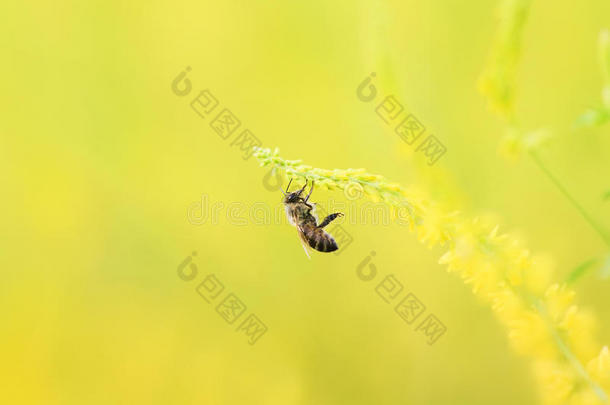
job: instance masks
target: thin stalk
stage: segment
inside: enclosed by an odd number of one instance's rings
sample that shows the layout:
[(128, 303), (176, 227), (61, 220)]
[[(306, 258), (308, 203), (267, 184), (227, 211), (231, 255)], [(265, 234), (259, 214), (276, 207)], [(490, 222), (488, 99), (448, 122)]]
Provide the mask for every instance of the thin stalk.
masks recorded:
[(570, 202), (573, 206), (599, 235), (607, 246), (610, 248), (610, 237), (598, 223), (593, 218), (576, 200), (551, 171), (543, 163), (535, 151), (528, 152), (536, 164), (559, 190)]
[(556, 328), (555, 328), (546, 308), (540, 300), (536, 300), (535, 307), (545, 321), (550, 332), (560, 351), (566, 359), (572, 366), (584, 381), (586, 381), (601, 401), (606, 404), (608, 403), (608, 397), (604, 390), (594, 381), (591, 378), (582, 364), (569, 348), (567, 344), (564, 342)]
[(602, 387), (601, 387), (593, 380), (580, 361), (570, 349), (568, 345), (564, 340), (557, 329), (543, 301), (538, 297), (518, 287), (511, 286), (510, 281), (505, 279), (506, 285), (525, 302), (532, 306), (541, 317), (560, 352), (566, 360), (574, 369), (583, 381), (587, 383), (603, 404), (608, 404), (608, 396)]

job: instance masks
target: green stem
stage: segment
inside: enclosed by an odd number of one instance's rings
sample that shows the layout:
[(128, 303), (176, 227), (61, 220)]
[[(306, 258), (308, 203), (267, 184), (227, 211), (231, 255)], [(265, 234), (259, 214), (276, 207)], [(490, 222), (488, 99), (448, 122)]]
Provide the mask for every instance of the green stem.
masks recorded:
[(610, 247), (610, 238), (599, 224), (587, 212), (566, 189), (562, 184), (550, 171), (541, 160), (535, 151), (531, 151), (529, 152), (537, 166), (542, 170), (551, 181), (568, 200), (598, 234), (603, 240), (608, 247)]
[(509, 280), (505, 279), (506, 285), (525, 302), (536, 310), (541, 317), (560, 352), (566, 360), (574, 369), (577, 373), (590, 387), (596, 395), (604, 404), (608, 404), (608, 397), (604, 389), (597, 384), (591, 377), (575, 354), (571, 350), (558, 331), (542, 299), (518, 287), (512, 286)]
[(551, 334), (561, 352), (566, 359), (578, 373), (582, 379), (586, 381), (601, 401), (606, 404), (608, 403), (608, 397), (604, 390), (594, 381), (591, 378), (579, 360), (572, 352), (568, 346), (563, 340), (554, 326), (552, 321), (543, 303), (539, 299), (535, 303), (535, 307), (544, 319)]

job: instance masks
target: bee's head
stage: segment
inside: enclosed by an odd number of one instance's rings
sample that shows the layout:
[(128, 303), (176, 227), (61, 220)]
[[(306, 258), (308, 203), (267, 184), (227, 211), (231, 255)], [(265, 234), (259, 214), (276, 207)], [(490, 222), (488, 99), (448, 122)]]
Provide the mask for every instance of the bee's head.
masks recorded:
[(298, 202), (301, 198), (301, 195), (305, 188), (307, 184), (307, 181), (305, 184), (302, 188), (296, 191), (289, 193), (288, 194), (288, 190), (292, 181), (292, 179), (291, 179), (287, 187), (286, 192), (284, 192), (284, 202), (285, 204)]
[(284, 203), (286, 204), (291, 203), (295, 203), (299, 201), (300, 197), (301, 194), (303, 190), (299, 190), (291, 193), (286, 194), (284, 198)]

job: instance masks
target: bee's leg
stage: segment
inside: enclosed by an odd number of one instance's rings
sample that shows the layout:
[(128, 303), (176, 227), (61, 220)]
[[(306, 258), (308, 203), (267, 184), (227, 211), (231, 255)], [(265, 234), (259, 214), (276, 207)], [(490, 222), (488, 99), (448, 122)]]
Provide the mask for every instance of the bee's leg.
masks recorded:
[(313, 191), (314, 186), (314, 182), (312, 179), (312, 183), (311, 188), (309, 193), (305, 199), (305, 203), (307, 202)]
[(307, 179), (306, 181), (302, 188), (299, 190), (298, 195), (300, 196), (302, 192), (303, 192), (307, 185)]
[(341, 213), (335, 213), (328, 215), (318, 226), (318, 228), (322, 228), (326, 226), (336, 218), (340, 216), (341, 216), (345, 215)]

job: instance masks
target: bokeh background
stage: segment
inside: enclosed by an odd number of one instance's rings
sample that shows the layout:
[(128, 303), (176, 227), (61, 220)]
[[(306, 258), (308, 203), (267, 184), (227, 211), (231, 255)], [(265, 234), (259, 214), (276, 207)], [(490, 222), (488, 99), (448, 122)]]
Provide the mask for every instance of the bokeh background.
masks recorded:
[[(293, 230), (285, 223), (235, 225), (222, 209), (217, 223), (190, 224), (187, 209), (206, 195), (210, 202), (278, 205), (282, 196), (263, 187), (265, 171), (220, 137), (188, 105), (199, 90), (207, 89), (268, 147), (280, 147), (282, 156), (322, 168), (364, 167), (397, 182), (425, 189), (432, 197), (471, 216), (493, 216), (503, 229), (517, 232), (532, 251), (547, 254), (561, 280), (583, 261), (605, 255), (609, 248), (527, 156), (512, 162), (496, 153), (505, 125), (490, 112), (477, 87), (498, 22), (496, 1), (320, 1), (271, 3), (238, 1), (62, 2), (2, 2), (0, 15), (2, 117), (0, 121), (0, 175), (2, 190), (0, 314), (0, 396), (3, 403), (46, 404), (101, 403), (304, 404), (536, 404), (539, 398), (527, 359), (515, 355), (508, 345), (505, 330), (462, 282), (437, 263), (441, 249), (427, 250), (404, 226), (343, 223), (354, 240), (340, 255), (314, 254), (308, 261)], [(586, 107), (598, 103), (602, 80), (596, 57), (599, 30), (610, 25), (610, 4), (606, 0), (534, 1), (525, 30), (518, 74), (517, 111), (523, 128), (550, 127), (554, 136), (540, 153), (547, 165), (603, 227), (610, 228), (610, 203), (601, 196), (610, 189), (610, 127), (574, 130), (571, 125)], [(448, 149), (436, 165), (430, 166), (375, 115), (375, 103), (364, 103), (355, 96), (358, 84), (374, 71), (380, 96), (394, 94)], [(375, 284), (386, 274), (393, 274), (447, 326), (447, 332), (432, 346), (376, 295)], [(196, 293), (196, 285), (212, 272), (269, 327), (265, 335), (253, 346)], [(592, 270), (575, 285), (580, 305), (594, 309), (600, 322), (599, 340), (610, 343), (609, 283)], [(368, 284), (356, 277), (355, 268), (373, 250), (379, 277)], [(188, 283), (177, 277), (177, 266), (194, 251), (198, 277)], [(189, 65), (190, 96), (178, 97), (171, 90), (171, 82)], [(341, 192), (317, 190), (313, 201), (346, 200)]]

